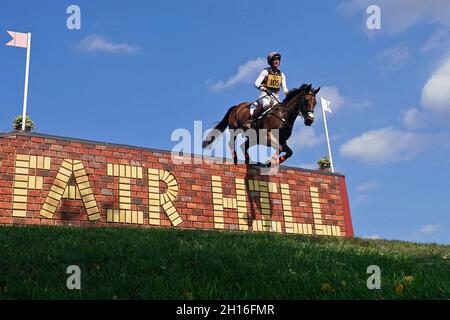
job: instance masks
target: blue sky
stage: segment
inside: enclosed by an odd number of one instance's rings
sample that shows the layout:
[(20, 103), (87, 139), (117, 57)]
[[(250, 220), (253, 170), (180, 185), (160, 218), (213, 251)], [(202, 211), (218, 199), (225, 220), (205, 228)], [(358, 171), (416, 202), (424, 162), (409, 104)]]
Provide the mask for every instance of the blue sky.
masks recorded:
[[(289, 89), (307, 83), (322, 87), (322, 95), (330, 101), (334, 112), (328, 116), (335, 166), (337, 171), (346, 175), (354, 227), (357, 236), (450, 244), (450, 138), (450, 2), (436, 0), (320, 1), (167, 1), (40, 1), (2, 0), (0, 6), (0, 43), (9, 42), (8, 30), (33, 33), (29, 93), (29, 113), (41, 133), (171, 150), (176, 143), (171, 140), (171, 133), (178, 128), (193, 130), (194, 121), (203, 121), (204, 130), (222, 118), (227, 109), (237, 102), (254, 100), (257, 93), (252, 84), (262, 67), (267, 53), (276, 49), (283, 54), (281, 69), (285, 72)], [(10, 131), (12, 119), (22, 112), (23, 85), (26, 50), (2, 45), (0, 49), (0, 78), (2, 101), (0, 112), (0, 132)], [(285, 165), (310, 168), (327, 152), (320, 109), (317, 105), (318, 118), (312, 127), (305, 128), (300, 121), (296, 123), (295, 134), (288, 142), (293, 147), (294, 155)], [(81, 7), (81, 30), (69, 30), (66, 26), (67, 8), (71, 3)], [(381, 8), (381, 30), (368, 30), (366, 7), (375, 3)]]

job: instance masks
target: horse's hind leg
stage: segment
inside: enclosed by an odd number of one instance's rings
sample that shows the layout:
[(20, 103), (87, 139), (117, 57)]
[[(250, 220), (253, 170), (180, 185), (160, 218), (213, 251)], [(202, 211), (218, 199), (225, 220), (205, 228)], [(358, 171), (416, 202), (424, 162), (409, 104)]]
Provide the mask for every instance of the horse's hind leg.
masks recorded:
[(249, 164), (250, 160), (249, 151), (248, 153), (250, 146), (250, 142), (248, 136), (247, 139), (245, 141), (245, 154), (244, 152), (245, 158), (245, 163), (248, 164)]
[(245, 164), (247, 164), (248, 165), (250, 161), (250, 157), (248, 152), (250, 145), (249, 139), (250, 138), (246, 137), (244, 143), (241, 144), (240, 147), (245, 157)]
[(233, 162), (236, 166), (238, 159), (237, 154), (235, 150), (236, 140), (236, 138), (238, 137), (234, 136), (229, 140), (229, 146), (233, 160)]
[(272, 131), (268, 131), (267, 134), (262, 136), (262, 141), (260, 141), (260, 144), (264, 145), (273, 149), (275, 149), (275, 153), (272, 155), (272, 159), (267, 161), (263, 165), (263, 167), (270, 167), (273, 165), (278, 165), (279, 163), (279, 154), (282, 149), (282, 148), (279, 143), (277, 138), (273, 135)]

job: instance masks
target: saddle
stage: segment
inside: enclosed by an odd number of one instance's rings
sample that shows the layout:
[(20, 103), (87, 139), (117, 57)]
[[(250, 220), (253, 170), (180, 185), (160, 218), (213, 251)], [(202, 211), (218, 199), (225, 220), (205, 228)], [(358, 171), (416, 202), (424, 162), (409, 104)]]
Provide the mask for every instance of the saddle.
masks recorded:
[(278, 103), (271, 106), (262, 112), (257, 118), (252, 121), (252, 128), (258, 129), (257, 128), (257, 124), (256, 126), (257, 121), (261, 120), (262, 119), (272, 110), (278, 105)]

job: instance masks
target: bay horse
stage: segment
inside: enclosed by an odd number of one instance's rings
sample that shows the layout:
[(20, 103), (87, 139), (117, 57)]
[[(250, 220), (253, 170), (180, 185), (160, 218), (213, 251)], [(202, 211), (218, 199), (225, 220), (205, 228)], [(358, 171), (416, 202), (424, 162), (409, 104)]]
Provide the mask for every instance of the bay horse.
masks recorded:
[[(243, 133), (247, 136), (246, 131), (256, 129), (256, 130), (265, 129), (267, 133), (263, 139), (265, 141), (259, 141), (259, 134), (256, 134), (257, 140), (252, 139), (246, 138), (245, 142), (240, 146), (245, 156), (245, 163), (249, 164), (249, 158), (248, 149), (253, 145), (259, 144), (269, 146), (278, 145), (278, 150), (274, 153), (279, 165), (294, 154), (287, 144), (287, 141), (290, 137), (296, 120), (298, 116), (303, 116), (305, 126), (310, 126), (314, 121), (314, 109), (316, 105), (316, 95), (321, 88), (314, 89), (311, 84), (303, 84), (301, 87), (293, 89), (288, 92), (284, 100), (270, 109), (268, 109), (256, 120), (253, 129), (248, 129), (244, 125), (249, 118), (250, 114), (249, 106), (252, 102), (244, 102), (229, 108), (224, 117), (207, 136), (203, 141), (202, 147), (206, 148), (212, 144), (221, 133), (227, 128)], [(237, 164), (237, 154), (235, 148), (237, 135), (235, 133), (228, 143), (232, 154), (234, 163)], [(270, 131), (274, 129), (278, 129), (278, 141)], [(272, 163), (269, 161), (262, 166), (270, 167)], [(278, 157), (282, 152), (286, 153), (282, 156)]]

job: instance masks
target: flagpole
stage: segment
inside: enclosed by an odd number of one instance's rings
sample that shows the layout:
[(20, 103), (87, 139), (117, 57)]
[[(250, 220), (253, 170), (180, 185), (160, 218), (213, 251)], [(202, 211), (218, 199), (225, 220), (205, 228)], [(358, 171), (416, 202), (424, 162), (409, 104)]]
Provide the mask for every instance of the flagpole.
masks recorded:
[(27, 101), (28, 89), (29, 69), (30, 60), (31, 40), (31, 33), (28, 33), (27, 41), (28, 41), (27, 49), (26, 66), (25, 80), (24, 91), (23, 109), (22, 122), (22, 131), (25, 131), (26, 116), (27, 110)]
[(322, 110), (324, 122), (324, 124), (326, 136), (328, 148), (329, 157), (330, 159), (331, 169), (334, 174), (334, 169), (332, 157), (330, 143), (328, 131), (327, 125), (326, 118), (325, 110), (322, 102)]

